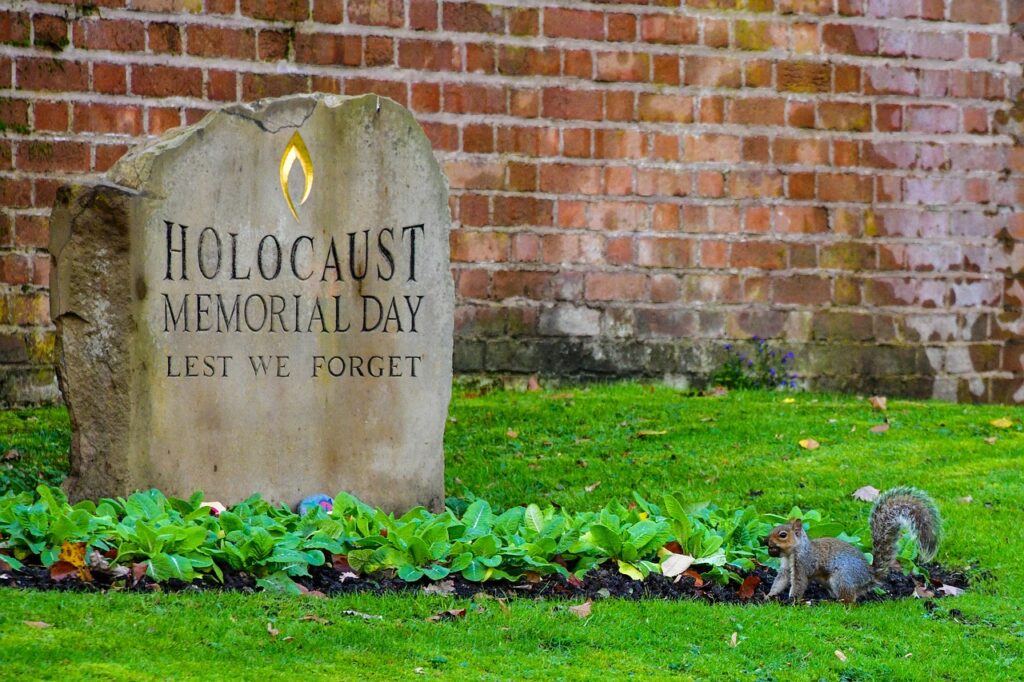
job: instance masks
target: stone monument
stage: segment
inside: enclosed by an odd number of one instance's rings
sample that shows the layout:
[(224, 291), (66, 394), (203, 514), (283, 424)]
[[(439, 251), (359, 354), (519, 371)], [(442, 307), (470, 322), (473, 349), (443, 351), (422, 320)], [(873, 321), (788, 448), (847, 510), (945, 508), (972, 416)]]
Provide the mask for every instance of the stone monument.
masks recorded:
[(208, 498), (232, 504), (257, 491), (272, 502), (293, 505), (308, 494), (347, 491), (388, 510), (403, 510), (418, 504), (438, 510), (443, 504), (443, 439), (452, 375), (453, 286), (449, 268), (449, 214), (447, 186), (424, 133), (409, 112), (387, 98), (302, 95), (225, 108), (126, 155), (98, 184), (64, 186), (51, 217), (51, 309), (58, 331), (58, 377), (74, 426), (68, 492), (74, 498), (122, 495), (151, 486), (180, 497), (202, 489)]

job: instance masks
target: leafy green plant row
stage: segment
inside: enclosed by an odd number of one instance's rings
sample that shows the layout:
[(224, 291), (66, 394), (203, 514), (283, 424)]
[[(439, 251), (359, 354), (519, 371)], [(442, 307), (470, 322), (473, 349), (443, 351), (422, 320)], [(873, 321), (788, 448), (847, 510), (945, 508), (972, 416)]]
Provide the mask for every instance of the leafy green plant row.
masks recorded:
[(70, 560), (75, 567), (102, 565), (104, 569), (149, 576), (155, 581), (204, 579), (222, 581), (226, 569), (252, 574), (265, 589), (297, 591), (293, 577), (308, 575), (309, 569), (344, 558), (353, 571), (363, 574), (391, 570), (405, 581), (438, 580), (457, 574), (470, 581), (515, 580), (531, 574), (581, 578), (594, 567), (613, 561), (621, 573), (639, 580), (654, 572), (673, 576), (689, 569), (704, 579), (724, 583), (738, 580), (758, 563), (777, 566), (777, 560), (768, 557), (763, 541), (773, 525), (788, 517), (802, 517), (812, 536), (835, 535), (862, 547), (866, 532), (850, 535), (815, 511), (792, 510), (786, 517), (758, 513), (754, 507), (729, 511), (708, 504), (685, 508), (674, 495), (665, 496), (661, 507), (636, 495), (628, 506), (616, 501), (597, 512), (573, 512), (534, 505), (495, 511), (484, 499), (451, 499), (444, 513), (433, 513), (419, 506), (396, 518), (341, 492), (329, 513), (318, 507), (301, 516), (283, 506), (272, 506), (257, 495), (214, 516), (198, 492), (187, 500), (166, 497), (156, 489), (121, 498), (70, 504), (59, 489), (40, 485), (35, 491), (0, 496), (0, 561), (17, 570), (27, 561), (51, 567)]

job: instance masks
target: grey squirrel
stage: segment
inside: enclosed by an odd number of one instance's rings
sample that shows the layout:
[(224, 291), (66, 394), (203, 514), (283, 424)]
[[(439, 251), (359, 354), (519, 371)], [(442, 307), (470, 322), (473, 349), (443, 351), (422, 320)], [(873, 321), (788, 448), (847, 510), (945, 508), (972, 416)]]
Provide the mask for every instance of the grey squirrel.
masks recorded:
[(810, 580), (814, 580), (828, 588), (833, 597), (847, 603), (853, 603), (873, 586), (875, 579), (887, 571), (895, 558), (897, 541), (903, 528), (908, 527), (915, 533), (920, 549), (920, 557), (926, 561), (933, 558), (938, 548), (941, 521), (935, 504), (926, 492), (910, 487), (897, 487), (882, 493), (875, 502), (870, 515), (873, 555), (873, 565), (868, 564), (862, 552), (847, 542), (834, 538), (809, 539), (800, 520), (796, 518), (775, 527), (766, 540), (770, 557), (781, 557), (780, 569), (767, 597), (778, 597), (788, 586), (790, 598), (795, 601), (801, 600)]

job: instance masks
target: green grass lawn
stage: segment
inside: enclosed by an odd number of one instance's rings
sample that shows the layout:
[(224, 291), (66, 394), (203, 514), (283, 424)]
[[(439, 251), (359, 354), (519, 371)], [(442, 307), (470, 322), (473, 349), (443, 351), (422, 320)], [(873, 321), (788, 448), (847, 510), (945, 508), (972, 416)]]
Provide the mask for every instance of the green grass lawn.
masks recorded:
[[(784, 513), (794, 505), (821, 509), (852, 528), (864, 524), (870, 506), (849, 496), (859, 486), (917, 485), (931, 492), (945, 518), (946, 535), (937, 560), (953, 568), (977, 564), (974, 587), (962, 597), (939, 600), (931, 611), (919, 599), (846, 607), (832, 603), (809, 607), (772, 604), (742, 607), (686, 602), (600, 600), (583, 620), (557, 602), (469, 600), (434, 596), (357, 596), (323, 599), (231, 594), (69, 594), (0, 590), (0, 677), (7, 679), (362, 679), (552, 679), (901, 680), (1024, 680), (1024, 432), (1019, 408), (951, 405), (929, 402), (889, 401), (889, 432), (869, 432), (883, 417), (857, 398), (809, 394), (739, 393), (719, 398), (689, 397), (668, 388), (624, 384), (534, 393), (496, 392), (482, 396), (456, 391), (446, 438), (448, 494), (469, 490), (499, 506), (551, 501), (581, 511), (636, 492), (656, 501), (675, 491), (683, 502), (712, 501), (727, 508), (755, 504), (759, 510)], [(0, 414), (0, 455), (15, 446), (22, 458), (0, 465), (0, 491), (58, 477), (66, 465), (67, 417), (59, 409)], [(469, 606), (465, 619), (436, 623), (425, 618), (443, 609)], [(1011, 429), (998, 429), (989, 423), (1005, 416), (1015, 421)], [(804, 451), (797, 441), (814, 437), (822, 446)], [(347, 609), (382, 617), (379, 621), (344, 615)], [(23, 621), (45, 621), (53, 627), (35, 629)]]

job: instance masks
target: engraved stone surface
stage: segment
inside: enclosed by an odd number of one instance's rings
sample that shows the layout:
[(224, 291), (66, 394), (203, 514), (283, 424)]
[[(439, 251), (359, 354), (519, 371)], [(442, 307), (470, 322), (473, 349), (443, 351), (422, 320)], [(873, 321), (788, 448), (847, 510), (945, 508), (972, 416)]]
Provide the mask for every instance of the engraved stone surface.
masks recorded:
[(449, 214), (446, 183), (425, 136), (409, 112), (386, 98), (308, 95), (229, 107), (126, 155), (97, 186), (64, 186), (51, 217), (51, 309), (58, 331), (59, 380), (74, 428), (68, 491), (73, 498), (119, 495), (154, 486), (179, 497), (201, 489), (208, 497), (230, 504), (258, 491), (272, 501), (293, 505), (309, 494), (344, 490), (392, 511), (420, 504), (436, 509), (443, 505), (443, 432), (450, 397), (454, 292), (449, 267)]

